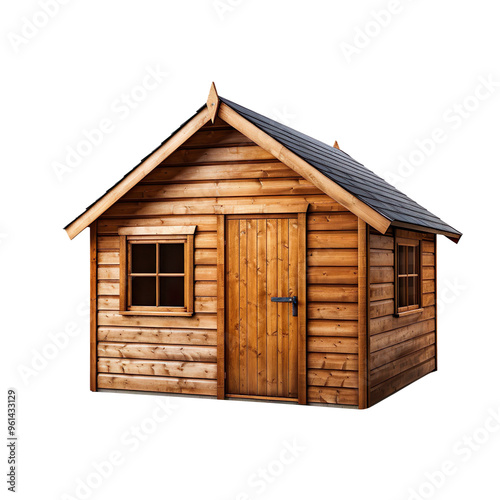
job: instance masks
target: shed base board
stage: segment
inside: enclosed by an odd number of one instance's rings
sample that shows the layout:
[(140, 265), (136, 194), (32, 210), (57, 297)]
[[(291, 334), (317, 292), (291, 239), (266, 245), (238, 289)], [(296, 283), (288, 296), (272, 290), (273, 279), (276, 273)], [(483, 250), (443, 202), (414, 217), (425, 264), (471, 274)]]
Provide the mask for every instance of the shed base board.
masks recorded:
[[(217, 396), (198, 395), (170, 393), (147, 391), (124, 390), (112, 389), (98, 389), (94, 392), (121, 394), (155, 396), (188, 398), (207, 399), (217, 400)], [(267, 399), (245, 398), (234, 396), (229, 396), (224, 399), (226, 401), (254, 402), (259, 403), (274, 403), (291, 405), (302, 406), (298, 404), (297, 400), (277, 399)], [(358, 409), (358, 406), (352, 405), (345, 405), (326, 403), (308, 403), (304, 406), (331, 407), (345, 409)]]
[(242, 395), (226, 395), (225, 400), (240, 401), (252, 402), (277, 403), (282, 403), (289, 404), (298, 405), (298, 400), (290, 398), (283, 398), (275, 397), (277, 398), (269, 397), (246, 397)]
[(339, 404), (323, 403), (307, 403), (307, 406), (326, 407), (330, 407), (344, 409), (358, 409), (360, 408), (356, 405), (343, 405)]
[(137, 394), (153, 396), (179, 397), (184, 398), (214, 399), (213, 400), (217, 399), (216, 396), (206, 395), (187, 394), (159, 392), (149, 391), (125, 390), (117, 389), (105, 389), (99, 388), (96, 392), (110, 393), (121, 394)]

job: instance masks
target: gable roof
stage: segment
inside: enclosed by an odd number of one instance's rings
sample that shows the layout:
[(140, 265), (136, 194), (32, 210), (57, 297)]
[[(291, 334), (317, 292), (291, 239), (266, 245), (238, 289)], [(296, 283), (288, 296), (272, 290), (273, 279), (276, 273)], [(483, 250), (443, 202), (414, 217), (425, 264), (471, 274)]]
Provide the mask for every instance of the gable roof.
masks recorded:
[(385, 233), (390, 225), (445, 235), (457, 243), (462, 234), (437, 217), (342, 151), (217, 95), (214, 84), (212, 85), (209, 100), (186, 122), (169, 136), (166, 140), (80, 215), (64, 228), (72, 239), (94, 221), (121, 197), (139, 182), (192, 135), (210, 120), (214, 120), (216, 115), (237, 129), (334, 199), (379, 231)]

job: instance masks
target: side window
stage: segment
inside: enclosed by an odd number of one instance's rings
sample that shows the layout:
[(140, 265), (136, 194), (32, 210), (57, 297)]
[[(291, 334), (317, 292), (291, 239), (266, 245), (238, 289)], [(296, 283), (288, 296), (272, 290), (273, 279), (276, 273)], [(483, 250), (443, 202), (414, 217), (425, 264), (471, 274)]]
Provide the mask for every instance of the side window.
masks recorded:
[(184, 226), (180, 227), (142, 228), (120, 228), (120, 311), (124, 314), (193, 315), (193, 290), (194, 286), (193, 265), (193, 247), (195, 226)]
[(420, 308), (422, 303), (421, 296), (421, 268), (420, 241), (407, 239), (398, 238), (396, 241), (396, 276), (395, 280), (396, 296), (396, 313), (401, 313), (418, 309)]

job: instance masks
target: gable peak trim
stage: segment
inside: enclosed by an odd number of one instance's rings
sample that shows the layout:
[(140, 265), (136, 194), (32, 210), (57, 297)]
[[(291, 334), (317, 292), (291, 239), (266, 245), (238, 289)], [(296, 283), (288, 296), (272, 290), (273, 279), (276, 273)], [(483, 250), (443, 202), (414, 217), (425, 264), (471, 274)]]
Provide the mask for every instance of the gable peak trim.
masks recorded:
[(209, 116), (213, 124), (214, 122), (219, 110), (220, 102), (216, 87), (214, 82), (212, 82), (209, 93), (207, 101), (207, 107), (209, 111)]

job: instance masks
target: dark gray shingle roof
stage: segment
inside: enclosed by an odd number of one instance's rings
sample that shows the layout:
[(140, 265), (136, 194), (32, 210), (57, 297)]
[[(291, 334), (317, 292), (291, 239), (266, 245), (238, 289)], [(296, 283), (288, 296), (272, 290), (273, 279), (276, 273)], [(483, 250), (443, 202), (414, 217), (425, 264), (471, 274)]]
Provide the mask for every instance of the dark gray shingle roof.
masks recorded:
[(323, 174), (392, 222), (420, 226), (442, 232), (454, 233), (459, 238), (462, 234), (417, 203), (383, 179), (352, 158), (346, 153), (264, 116), (254, 112), (227, 99), (219, 96), (221, 101), (315, 168)]

